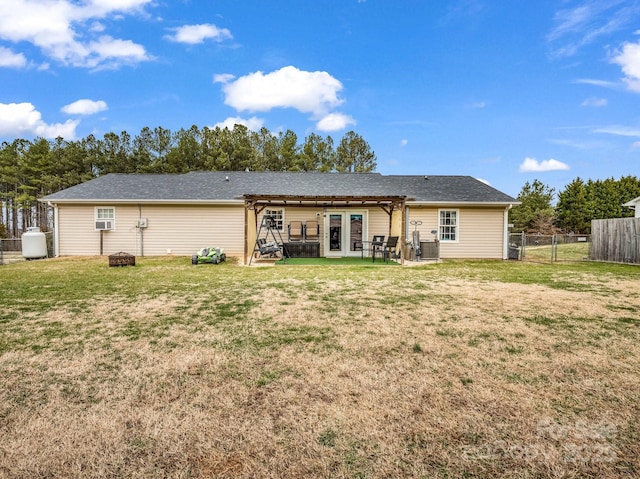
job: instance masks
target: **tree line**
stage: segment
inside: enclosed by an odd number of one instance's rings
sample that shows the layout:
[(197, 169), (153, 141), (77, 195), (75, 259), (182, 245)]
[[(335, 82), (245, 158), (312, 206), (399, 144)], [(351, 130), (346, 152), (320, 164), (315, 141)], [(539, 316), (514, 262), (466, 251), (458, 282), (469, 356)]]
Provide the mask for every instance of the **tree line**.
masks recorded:
[(91, 135), (79, 140), (67, 141), (62, 138), (51, 140), (37, 138), (32, 141), (19, 139), (0, 145), (0, 237), (16, 237), (29, 226), (40, 226), (45, 230), (49, 222), (47, 206), (39, 203), (37, 199), (108, 173), (186, 173), (192, 171), (309, 171), (332, 172), (372, 172), (377, 168), (377, 159), (369, 144), (357, 133), (349, 131), (335, 144), (331, 136), (323, 137), (312, 132), (300, 143), (296, 134), (290, 130), (275, 134), (264, 128), (256, 132), (237, 124), (232, 128), (199, 128), (195, 126), (174, 132), (161, 127), (142, 129), (139, 134), (132, 136), (125, 131), (118, 134), (111, 132), (100, 138)]
[[(256, 132), (238, 124), (231, 128), (199, 128), (195, 126), (174, 132), (161, 127), (143, 129), (135, 137), (124, 131), (119, 134), (111, 132), (98, 139), (93, 134), (79, 140), (67, 141), (62, 138), (51, 140), (37, 138), (33, 141), (19, 139), (0, 145), (0, 237), (16, 237), (29, 226), (40, 226), (45, 230), (50, 222), (48, 207), (36, 199), (108, 173), (185, 173), (191, 171), (281, 171), (370, 172), (377, 168), (377, 157), (363, 137), (352, 131), (345, 134), (336, 145), (331, 135), (325, 137), (312, 133), (301, 142), (291, 129), (275, 134), (264, 128)], [(518, 197), (522, 204), (510, 209), (510, 223), (514, 224), (513, 231), (547, 234), (559, 232), (589, 233), (591, 219), (633, 216), (633, 211), (622, 207), (623, 203), (640, 196), (640, 180), (634, 176), (626, 176), (619, 179), (589, 180), (575, 179), (556, 195), (555, 190), (537, 179), (524, 185)]]
[(561, 233), (590, 234), (592, 219), (618, 218), (634, 216), (634, 210), (621, 205), (640, 196), (640, 179), (629, 175), (618, 179), (610, 178), (602, 180), (584, 180), (579, 177), (575, 179), (557, 194), (557, 203), (555, 190), (537, 179), (530, 183), (525, 183), (517, 198), (522, 204), (510, 210), (509, 220), (514, 226), (512, 231), (517, 232), (523, 231), (529, 233), (550, 234)]

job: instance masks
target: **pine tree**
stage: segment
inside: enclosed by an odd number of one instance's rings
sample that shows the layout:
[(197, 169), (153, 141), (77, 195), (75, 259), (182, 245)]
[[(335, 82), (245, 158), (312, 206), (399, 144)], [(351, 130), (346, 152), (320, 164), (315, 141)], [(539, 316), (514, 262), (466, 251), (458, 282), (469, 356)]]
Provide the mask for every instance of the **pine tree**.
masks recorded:
[(590, 219), (587, 218), (588, 213), (586, 187), (582, 179), (578, 177), (565, 187), (565, 189), (558, 194), (558, 203), (556, 207), (556, 214), (558, 225), (564, 232), (583, 233), (588, 233), (590, 230)]
[(377, 165), (376, 161), (377, 159), (375, 154), (371, 149), (368, 143), (359, 135), (352, 131), (348, 131), (341, 140), (336, 150), (336, 170), (340, 172), (369, 172), (374, 171)]
[[(509, 222), (514, 224), (514, 231), (530, 231), (545, 234), (552, 233), (548, 230), (552, 227), (555, 215), (551, 204), (554, 196), (555, 189), (549, 187), (536, 179), (532, 183), (526, 182), (517, 198), (522, 203), (510, 210), (509, 215), (510, 219)], [(540, 231), (542, 227), (546, 231)]]

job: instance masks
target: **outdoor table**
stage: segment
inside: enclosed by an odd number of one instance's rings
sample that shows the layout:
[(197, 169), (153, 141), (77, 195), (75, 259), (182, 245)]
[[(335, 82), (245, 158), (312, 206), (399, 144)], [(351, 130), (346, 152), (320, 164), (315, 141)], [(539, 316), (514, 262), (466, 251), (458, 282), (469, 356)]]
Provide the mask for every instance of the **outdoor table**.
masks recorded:
[(382, 253), (383, 249), (384, 242), (378, 241), (361, 241), (361, 245), (362, 243), (361, 258), (364, 259), (364, 252), (367, 251), (372, 257), (372, 262), (375, 262), (376, 251)]

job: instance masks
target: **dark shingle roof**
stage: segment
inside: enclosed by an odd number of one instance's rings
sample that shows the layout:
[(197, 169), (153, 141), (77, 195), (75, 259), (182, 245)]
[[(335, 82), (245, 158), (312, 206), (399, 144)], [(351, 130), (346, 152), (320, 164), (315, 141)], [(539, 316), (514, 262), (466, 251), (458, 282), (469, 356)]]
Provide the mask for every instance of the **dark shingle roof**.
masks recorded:
[(499, 203), (506, 204), (517, 203), (515, 199), (478, 180), (468, 176), (386, 176), (376, 173), (259, 172), (192, 172), (184, 174), (109, 174), (44, 197), (40, 201), (63, 202), (86, 202), (95, 201), (132, 202), (202, 202), (240, 200), (246, 195), (313, 197), (395, 197), (402, 196), (411, 201), (435, 203)]

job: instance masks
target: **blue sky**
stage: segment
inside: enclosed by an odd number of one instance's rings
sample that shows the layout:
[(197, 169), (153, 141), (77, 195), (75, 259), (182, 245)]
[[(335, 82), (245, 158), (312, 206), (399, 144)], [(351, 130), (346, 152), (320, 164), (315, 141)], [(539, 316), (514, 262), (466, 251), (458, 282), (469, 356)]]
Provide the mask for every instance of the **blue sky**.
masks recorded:
[(451, 0), (270, 0), (0, 0), (0, 140), (64, 137), (69, 140), (125, 130), (134, 136), (145, 126), (172, 129), (242, 123), (255, 130), (263, 126), (275, 133), (291, 128), (300, 140), (313, 132), (339, 140), (350, 129), (365, 137), (378, 157), (378, 171), (384, 174), (458, 174), (478, 177), (514, 197), (525, 182), (536, 178), (559, 190), (576, 177), (596, 179), (640, 174), (640, 1), (625, 0)]

